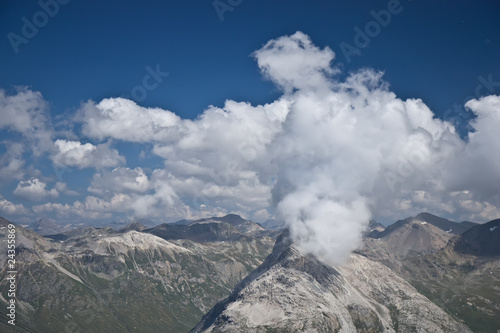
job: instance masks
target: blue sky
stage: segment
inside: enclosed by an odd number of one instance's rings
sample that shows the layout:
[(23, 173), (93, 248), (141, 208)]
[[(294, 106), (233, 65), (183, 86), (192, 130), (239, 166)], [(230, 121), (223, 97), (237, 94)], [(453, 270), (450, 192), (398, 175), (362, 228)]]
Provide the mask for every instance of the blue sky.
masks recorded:
[[(265, 205), (280, 173), (249, 166), (246, 171), (259, 179), (260, 190), (249, 194), (240, 189), (228, 190), (236, 180), (217, 182), (211, 175), (208, 182), (222, 187), (216, 195), (208, 195), (204, 214), (177, 182), (201, 181), (196, 186), (210, 190), (206, 179), (193, 173), (188, 176), (176, 169), (168, 152), (158, 153), (159, 149), (174, 143), (175, 138), (141, 136), (129, 141), (115, 132), (96, 133), (88, 128), (91, 120), (102, 119), (84, 107), (89, 100), (95, 105), (107, 98), (128, 98), (141, 107), (168, 110), (183, 119), (197, 120), (210, 105), (224, 109), (225, 101), (248, 102), (253, 107), (277, 101), (285, 94), (272, 74), (266, 78), (253, 53), (269, 41), (301, 31), (321, 50), (328, 48), (336, 55), (331, 65), (338, 71), (332, 80), (341, 82), (361, 69), (370, 68), (384, 72), (383, 79), (399, 99), (420, 98), (436, 116), (450, 121), (465, 140), (471, 114), (462, 107), (467, 100), (500, 93), (500, 4), (496, 1), (462, 1), (446, 2), (424, 1), (226, 1), (59, 1), (3, 1), (0, 7), (0, 60), (0, 86), (6, 96), (19, 96), (20, 101), (3, 102), (3, 116), (7, 115), (6, 106), (18, 102), (20, 108), (26, 108), (27, 100), (35, 101), (45, 118), (42, 127), (30, 132), (8, 121), (0, 124), (0, 135), (5, 175), (0, 182), (4, 210), (0, 214), (19, 221), (29, 221), (45, 215), (62, 221), (128, 219), (138, 216), (161, 220), (235, 212), (260, 221), (273, 216), (276, 202)], [(149, 185), (134, 190), (133, 210), (128, 211), (111, 205), (112, 195), (91, 185), (110, 177), (112, 171), (146, 178)], [(100, 151), (96, 156), (79, 155), (88, 162), (61, 155), (69, 142), (79, 142), (78, 151)], [(473, 218), (479, 215), (450, 208), (435, 208), (434, 212), (457, 218)], [(89, 196), (99, 201), (99, 208), (74, 212), (75, 202), (84, 203)], [(473, 200), (496, 207), (491, 198), (478, 194)], [(152, 181), (155, 176), (170, 185), (165, 193), (159, 190), (162, 186)], [(38, 23), (37, 32), (26, 35), (26, 23)], [(62, 208), (31, 208), (49, 203), (69, 206)], [(228, 202), (239, 200), (239, 196), (256, 198), (240, 205)], [(400, 213), (404, 214), (431, 207), (421, 204)], [(20, 190), (24, 186), (43, 190), (36, 195)], [(182, 157), (178, 151), (174, 156), (192, 162), (197, 153)], [(171, 210), (177, 199), (188, 207)], [(376, 209), (383, 220), (394, 218)], [(169, 192), (173, 201), (158, 199)], [(200, 164), (210, 165), (210, 161), (200, 157)], [(16, 167), (8, 163), (14, 159), (20, 164)], [(43, 6), (54, 12), (45, 15)], [(223, 154), (213, 147), (211, 154)], [(16, 87), (24, 87), (22, 97)], [(22, 143), (22, 147), (14, 148), (15, 142)], [(244, 181), (255, 182), (249, 175)], [(219, 195), (226, 189), (232, 194)], [(123, 187), (120, 193), (130, 195)]]
[[(498, 62), (500, 52), (498, 15), (500, 6), (497, 1), (465, 1), (447, 2), (421, 1), (400, 1), (401, 13), (391, 16), (391, 22), (348, 64), (339, 46), (343, 42), (354, 45), (355, 27), (363, 29), (373, 18), (369, 12), (387, 9), (388, 1), (272, 1), (243, 1), (232, 10), (223, 13), (224, 21), (220, 21), (212, 1), (105, 1), (71, 1), (61, 6), (56, 16), (49, 21), (29, 43), (19, 45), (19, 53), (15, 54), (7, 38), (2, 38), (0, 84), (6, 90), (15, 85), (26, 85), (42, 93), (53, 106), (53, 112), (61, 113), (74, 108), (82, 101), (126, 94), (141, 81), (146, 72), (145, 67), (158, 65), (171, 75), (156, 89), (148, 94), (142, 105), (168, 108), (183, 116), (193, 118), (209, 105), (222, 105), (225, 99), (248, 100), (258, 104), (272, 100), (278, 95), (271, 84), (264, 82), (250, 54), (271, 39), (300, 30), (306, 33), (320, 46), (329, 46), (347, 71), (369, 66), (384, 71), (394, 90), (405, 97), (419, 96), (439, 114), (454, 103), (462, 103), (466, 96), (473, 95), (478, 82), (477, 77), (492, 74), (495, 80), (500, 76)], [(3, 1), (1, 13), (1, 30), (4, 37), (9, 32), (20, 34), (24, 16), (31, 20), (34, 14), (41, 9), (36, 1)]]

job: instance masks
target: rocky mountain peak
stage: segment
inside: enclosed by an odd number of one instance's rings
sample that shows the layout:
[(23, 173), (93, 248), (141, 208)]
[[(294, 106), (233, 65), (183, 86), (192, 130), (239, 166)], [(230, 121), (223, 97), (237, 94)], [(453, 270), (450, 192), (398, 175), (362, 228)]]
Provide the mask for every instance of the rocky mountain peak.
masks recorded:
[(119, 232), (125, 232), (133, 230), (138, 231), (144, 231), (147, 227), (143, 224), (137, 221), (133, 221), (123, 228), (119, 230), (121, 231)]
[(27, 229), (32, 230), (36, 232), (41, 235), (48, 235), (60, 233), (67, 230), (68, 229), (63, 226), (58, 224), (53, 220), (48, 218), (39, 218), (39, 219), (30, 224), (27, 228)]
[(367, 234), (367, 237), (382, 241), (378, 242), (368, 240), (364, 243), (371, 243), (371, 250), (375, 250), (389, 253), (396, 258), (400, 258), (434, 252), (444, 248), (453, 237), (464, 232), (476, 224), (469, 222), (464, 222), (458, 223), (427, 213), (421, 213), (416, 216), (400, 220), (389, 226), (382, 231), (374, 230)]
[(500, 219), (496, 219), (484, 224), (474, 226), (462, 234), (455, 240), (454, 245), (455, 252), (456, 251), (463, 254), (471, 254), (477, 256), (500, 256)]
[(343, 266), (332, 267), (309, 255), (304, 255), (294, 247), (287, 229), (277, 240), (272, 252), (262, 264), (241, 282), (227, 298), (220, 302), (206, 314), (200, 322), (191, 332), (316, 332), (320, 331), (351, 332), (383, 332), (432, 331), (471, 332), (468, 328), (450, 317), (387, 267), (358, 255), (353, 255), (350, 261)]

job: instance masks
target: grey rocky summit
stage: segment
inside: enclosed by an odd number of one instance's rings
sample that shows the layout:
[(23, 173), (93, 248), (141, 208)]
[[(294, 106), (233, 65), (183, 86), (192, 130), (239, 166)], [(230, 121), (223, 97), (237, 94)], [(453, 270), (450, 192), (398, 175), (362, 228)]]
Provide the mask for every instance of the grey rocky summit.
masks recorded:
[(216, 305), (191, 332), (414, 332), (472, 332), (469, 328), (452, 317), (421, 294), (407, 282), (387, 267), (357, 254), (352, 255), (348, 263), (338, 267), (330, 267), (312, 256), (303, 254), (292, 245), (287, 230), (278, 239), (272, 252), (261, 266), (254, 271), (237, 286), (230, 296)]

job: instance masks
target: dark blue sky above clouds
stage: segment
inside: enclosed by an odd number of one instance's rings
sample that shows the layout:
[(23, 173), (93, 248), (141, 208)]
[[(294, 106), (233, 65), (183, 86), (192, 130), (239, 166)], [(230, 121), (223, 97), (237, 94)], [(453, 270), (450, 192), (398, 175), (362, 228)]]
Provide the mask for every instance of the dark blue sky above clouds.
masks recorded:
[[(363, 31), (374, 18), (370, 13), (386, 10), (391, 1), (233, 1), (234, 7), (226, 1), (215, 2), (211, 1), (72, 1), (60, 6), (57, 14), (47, 22), (27, 44), (18, 44), (19, 52), (15, 53), (6, 35), (11, 32), (22, 36), (22, 16), (32, 22), (33, 16), (42, 9), (36, 1), (3, 1), (1, 7), (1, 56), (4, 64), (0, 70), (0, 85), (5, 89), (17, 85), (26, 85), (42, 93), (58, 113), (70, 110), (82, 101), (129, 94), (147, 73), (145, 67), (159, 65), (161, 70), (170, 74), (154, 91), (148, 92), (141, 104), (167, 108), (192, 119), (210, 104), (221, 106), (226, 98), (261, 103), (272, 100), (278, 95), (273, 86), (263, 80), (250, 54), (271, 39), (300, 30), (309, 35), (318, 46), (329, 46), (336, 54), (335, 62), (341, 65), (346, 72), (364, 67), (372, 67), (384, 71), (395, 92), (405, 97), (420, 97), (439, 114), (455, 103), (461, 103), (469, 94), (474, 97), (479, 75), (486, 79), (491, 74), (495, 82), (499, 82), (500, 34), (500, 4), (496, 1), (462, 1), (446, 2), (424, 1), (400, 1), (397, 14), (392, 14), (389, 23), (370, 39), (364, 48), (359, 48), (361, 54), (345, 57), (340, 46), (342, 42), (355, 46), (356, 27)], [(213, 4), (220, 8), (222, 22)]]
[[(24, 221), (46, 216), (65, 221), (73, 219), (126, 219), (135, 216), (159, 219), (167, 209), (166, 220), (232, 212), (263, 220), (273, 216), (270, 193), (275, 184), (279, 166), (268, 167), (261, 157), (241, 160), (238, 175), (216, 169), (221, 166), (213, 161), (214, 156), (232, 154), (222, 141), (214, 140), (216, 146), (193, 147), (199, 138), (192, 135), (208, 128), (223, 128), (223, 122), (214, 123), (220, 113), (203, 113), (212, 106), (224, 109), (226, 100), (249, 103), (254, 109), (267, 103), (273, 104), (283, 96), (276, 73), (266, 72), (276, 64), (266, 62), (271, 55), (264, 52), (256, 54), (269, 41), (301, 31), (310, 38), (312, 54), (328, 48), (336, 55), (330, 65), (340, 70), (328, 77), (334, 82), (343, 82), (353, 73), (369, 68), (384, 72), (383, 80), (399, 99), (420, 98), (435, 115), (455, 125), (462, 139), (466, 140), (472, 113), (463, 106), (470, 99), (500, 93), (500, 3), (496, 1), (316, 1), (217, 0), (213, 1), (114, 1), (42, 0), (38, 1), (3, 1), (0, 5), (0, 87), (4, 92), (0, 111), (5, 119), (29, 109), (31, 123), (39, 126), (30, 131), (13, 120), (0, 121), (0, 201), (0, 215)], [(132, 127), (95, 130), (98, 120), (103, 125), (105, 109), (121, 112), (110, 126), (130, 122), (151, 135), (121, 135)], [(457, 218), (478, 216), (450, 206), (435, 208), (435, 212)], [(280, 68), (285, 72), (300, 69), (283, 45), (273, 51), (286, 57), (279, 61), (290, 62), (291, 67)], [(131, 100), (137, 104), (109, 104), (97, 106), (104, 99), (118, 97)], [(481, 193), (469, 200), (480, 202), (494, 212), (496, 204)], [(195, 200), (183, 183), (204, 193), (205, 201)], [(387, 207), (371, 211), (390, 220)], [(173, 124), (180, 127), (176, 133), (158, 134)], [(416, 204), (402, 214), (433, 207)], [(453, 183), (452, 190), (470, 191), (466, 185)], [(135, 180), (128, 188), (117, 184), (130, 178)], [(301, 45), (304, 40), (301, 36), (289, 41)], [(236, 115), (237, 105), (223, 110)], [(322, 72), (328, 72), (322, 64), (312, 66)], [(253, 198), (239, 204), (235, 203), (240, 197)], [(119, 203), (134, 208), (125, 213)], [(266, 147), (271, 143), (263, 139), (257, 143)], [(279, 118), (278, 105), (272, 113)], [(174, 158), (186, 164), (174, 165)], [(198, 213), (200, 201), (205, 213)], [(155, 113), (154, 108), (171, 111)], [(140, 127), (144, 118), (146, 113), (149, 120)], [(229, 133), (224, 140), (232, 142)], [(108, 184), (108, 190), (97, 184)], [(285, 77), (287, 84), (295, 80)], [(226, 126), (240, 126), (230, 122)]]

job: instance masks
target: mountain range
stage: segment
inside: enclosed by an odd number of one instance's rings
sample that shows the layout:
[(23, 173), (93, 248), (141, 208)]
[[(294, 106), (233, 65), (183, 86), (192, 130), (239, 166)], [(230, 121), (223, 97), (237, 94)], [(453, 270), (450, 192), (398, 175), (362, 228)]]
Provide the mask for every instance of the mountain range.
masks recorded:
[[(0, 308), (2, 332), (165, 332), (291, 332), (496, 332), (500, 325), (500, 220), (479, 224), (468, 222), (456, 223), (425, 212), (416, 216), (398, 221), (386, 228), (372, 220), (368, 226), (363, 243), (346, 264), (333, 267), (310, 255), (302, 253), (293, 245), (287, 230), (269, 223), (269, 229), (234, 214), (192, 221), (186, 220), (149, 227), (136, 221), (118, 230), (108, 227), (80, 227), (69, 230), (59, 230), (49, 223), (42, 224), (58, 232), (45, 236), (16, 225), (17, 295), (17, 330), (4, 323), (7, 298), (6, 253), (0, 253)], [(6, 243), (8, 221), (0, 218), (0, 243)]]
[[(17, 298), (18, 304), (16, 321), (21, 325), (37, 332), (71, 332), (79, 330), (83, 332), (157, 332), (167, 329), (171, 332), (186, 332), (221, 298), (226, 296), (245, 276), (263, 262), (274, 244), (274, 238), (262, 234), (263, 229), (255, 223), (241, 219), (237, 224), (216, 220), (194, 221), (178, 230), (177, 226), (161, 225), (141, 232), (138, 224), (120, 232), (110, 228), (77, 228), (66, 232), (44, 237), (20, 226), (16, 227)], [(0, 312), (5, 319), (7, 295), (6, 290), (6, 254), (4, 250), (0, 257), (2, 270), (0, 274), (1, 302)], [(0, 240), (3, 245), (6, 239), (8, 221), (0, 220)], [(2, 327), (2, 332), (8, 332), (11, 326)]]

